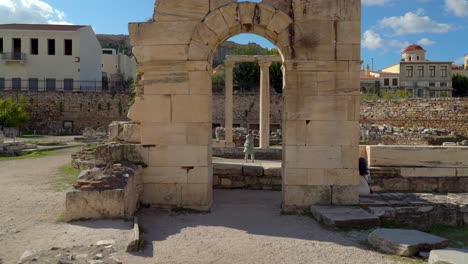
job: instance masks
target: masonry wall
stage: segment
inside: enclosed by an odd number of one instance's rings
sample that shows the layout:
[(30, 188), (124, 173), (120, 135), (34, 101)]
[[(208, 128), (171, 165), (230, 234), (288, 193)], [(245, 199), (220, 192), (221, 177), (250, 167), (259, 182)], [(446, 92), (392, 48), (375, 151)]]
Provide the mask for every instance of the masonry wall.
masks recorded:
[[(127, 111), (132, 101), (133, 95), (126, 93), (94, 93), (88, 92), (84, 93), (78, 92), (24, 92), (0, 91), (0, 98), (13, 97), (17, 98), (23, 96), (30, 105), (28, 110), (30, 115), (30, 121), (27, 127), (28, 132), (35, 132), (41, 134), (81, 134), (84, 128), (91, 127), (95, 129), (99, 127), (106, 127), (113, 121), (120, 121), (127, 120)], [(64, 126), (66, 122), (73, 122), (73, 126), (69, 129)]]
[[(384, 101), (366, 101), (361, 103), (360, 118), (360, 123), (373, 124), (385, 124), (393, 126), (414, 127), (443, 128), (463, 134), (468, 136), (468, 98), (445, 98), (443, 99), (416, 99)], [(259, 114), (258, 95), (234, 95), (234, 124), (258, 124), (259, 120)], [(224, 96), (220, 95), (214, 95), (214, 104), (213, 123), (222, 125), (224, 122)], [(281, 124), (282, 102), (281, 95), (272, 95), (271, 104), (271, 112), (272, 124)]]
[(442, 99), (416, 99), (389, 101), (380, 101), (364, 102), (361, 106), (361, 115), (360, 122), (371, 124), (385, 124), (393, 126), (412, 127), (444, 128), (464, 135), (468, 135), (468, 98), (446, 98)]
[[(37, 133), (52, 134), (63, 131), (63, 121), (73, 121), (73, 134), (80, 134), (85, 127), (106, 127), (113, 121), (126, 120), (127, 112), (133, 96), (127, 93), (94, 93), (40, 92), (24, 92), (0, 91), (0, 98), (24, 96), (27, 101), (31, 103), (30, 112), (30, 123), (28, 127), (32, 133), (35, 129)], [(445, 128), (468, 136), (468, 98), (448, 98), (446, 99), (414, 99), (394, 101), (369, 101), (361, 103), (361, 123), (411, 127)], [(257, 125), (259, 121), (259, 94), (234, 95), (234, 124), (243, 125)], [(213, 124), (224, 125), (224, 95), (213, 95)], [(271, 102), (271, 125), (280, 125), (283, 108), (283, 103), (281, 95), (272, 95)], [(110, 109), (107, 109), (109, 103)]]

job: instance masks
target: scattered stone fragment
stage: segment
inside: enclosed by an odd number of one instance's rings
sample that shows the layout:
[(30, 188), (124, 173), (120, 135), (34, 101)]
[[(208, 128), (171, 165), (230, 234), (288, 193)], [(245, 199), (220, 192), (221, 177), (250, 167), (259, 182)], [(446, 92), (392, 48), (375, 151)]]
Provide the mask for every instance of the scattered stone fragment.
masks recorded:
[(387, 253), (408, 257), (417, 255), (421, 251), (429, 251), (433, 249), (442, 249), (447, 247), (449, 242), (447, 239), (415, 230), (395, 229), (377, 229), (368, 236), (369, 243)]
[(468, 263), (468, 249), (462, 249), (447, 248), (447, 249), (438, 250), (434, 250), (430, 251), (429, 264), (464, 264)]
[(99, 246), (106, 246), (113, 245), (115, 244), (115, 240), (101, 240), (95, 243), (97, 244), (94, 245)]
[(311, 206), (311, 212), (316, 220), (325, 224), (326, 225), (336, 227), (375, 227), (380, 225), (380, 219), (375, 215), (368, 212), (361, 208), (357, 207), (326, 206)]

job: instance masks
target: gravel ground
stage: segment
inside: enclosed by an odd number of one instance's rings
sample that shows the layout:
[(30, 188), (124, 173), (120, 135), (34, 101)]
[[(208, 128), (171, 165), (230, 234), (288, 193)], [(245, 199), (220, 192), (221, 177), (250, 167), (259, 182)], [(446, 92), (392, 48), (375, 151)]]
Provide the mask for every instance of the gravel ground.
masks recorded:
[(217, 190), (213, 193), (215, 202), (211, 214), (194, 214), (190, 212), (170, 212), (159, 209), (144, 209), (139, 214), (140, 224), (145, 232), (144, 237), (147, 243), (145, 251), (138, 255), (127, 255), (121, 259), (126, 263), (284, 263), (367, 263), (371, 264), (382, 263), (400, 263), (387, 256), (367, 250), (360, 244), (366, 239), (368, 232), (338, 232), (325, 229), (312, 219), (306, 216), (280, 215), (281, 192), (243, 191)]
[(77, 149), (65, 149), (43, 158), (8, 161), (0, 161), (0, 264), (16, 263), (25, 250), (49, 250), (53, 247), (87, 246), (100, 240), (115, 239), (119, 258), (125, 263), (307, 263), (399, 263), (387, 256), (367, 250), (360, 243), (367, 237), (367, 232), (338, 232), (325, 229), (307, 216), (280, 215), (281, 192), (241, 191), (215, 191), (212, 213), (206, 214), (193, 214), (189, 212), (170, 212), (158, 209), (145, 209), (140, 211), (139, 215), (147, 245), (143, 252), (133, 255), (125, 253), (126, 242), (131, 233), (132, 223), (121, 221), (98, 221), (76, 222), (69, 224), (57, 222), (64, 209), (65, 192), (54, 191), (50, 184), (59, 167), (70, 162), (70, 155)]
[(58, 192), (53, 190), (50, 183), (57, 172), (57, 168), (70, 162), (70, 155), (78, 149), (65, 149), (42, 158), (5, 161), (0, 161), (0, 263), (8, 264), (17, 262), (22, 254), (27, 250), (47, 250), (53, 247), (68, 247), (93, 244), (100, 240), (113, 239), (117, 241), (117, 247), (123, 249), (131, 231), (132, 223), (121, 221), (101, 221), (79, 222), (69, 224), (57, 222), (64, 210), (65, 192)]

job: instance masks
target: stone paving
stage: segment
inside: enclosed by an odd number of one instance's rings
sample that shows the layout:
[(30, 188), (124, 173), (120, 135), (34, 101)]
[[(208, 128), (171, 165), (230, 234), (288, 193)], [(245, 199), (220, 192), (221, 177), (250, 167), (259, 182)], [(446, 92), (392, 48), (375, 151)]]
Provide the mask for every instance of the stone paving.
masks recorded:
[(373, 194), (366, 196), (360, 198), (360, 205), (370, 212), (380, 217), (383, 222), (398, 223), (398, 225), (411, 226), (424, 229), (436, 224), (440, 224), (456, 226), (468, 225), (468, 194), (431, 194), (384, 193), (380, 194)]

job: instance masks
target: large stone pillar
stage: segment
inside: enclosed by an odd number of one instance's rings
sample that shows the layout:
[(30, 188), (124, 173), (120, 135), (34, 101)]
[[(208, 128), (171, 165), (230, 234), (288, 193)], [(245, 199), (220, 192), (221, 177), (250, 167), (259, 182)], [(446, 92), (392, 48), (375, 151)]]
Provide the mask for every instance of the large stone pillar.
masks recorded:
[(270, 144), (270, 77), (269, 68), (272, 62), (259, 62), (261, 75), (260, 78), (260, 148), (269, 148)]
[(225, 141), (227, 146), (233, 145), (233, 68), (236, 62), (225, 61)]

